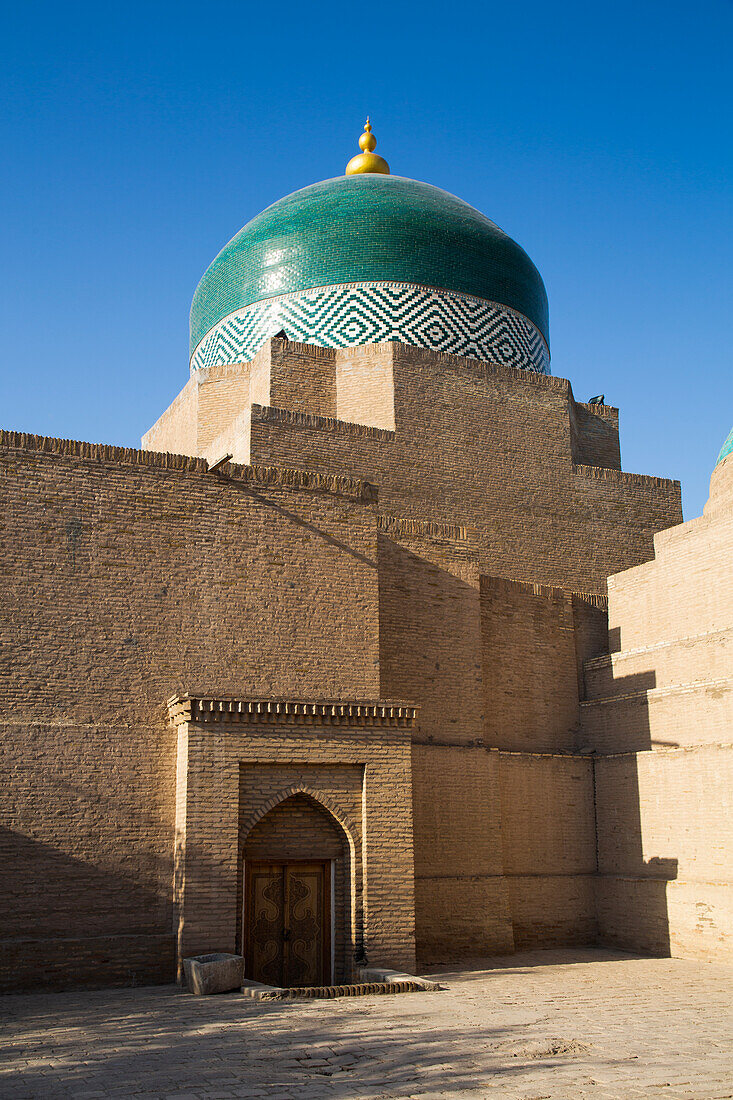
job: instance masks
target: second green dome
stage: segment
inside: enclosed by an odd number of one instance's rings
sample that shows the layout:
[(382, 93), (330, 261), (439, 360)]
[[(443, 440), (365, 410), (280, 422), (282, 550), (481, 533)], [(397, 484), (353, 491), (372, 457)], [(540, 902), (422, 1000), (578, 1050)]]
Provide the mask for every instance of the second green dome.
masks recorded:
[(722, 446), (718, 455), (716, 462), (716, 466), (722, 462), (726, 458), (733, 453), (733, 429), (732, 429)]

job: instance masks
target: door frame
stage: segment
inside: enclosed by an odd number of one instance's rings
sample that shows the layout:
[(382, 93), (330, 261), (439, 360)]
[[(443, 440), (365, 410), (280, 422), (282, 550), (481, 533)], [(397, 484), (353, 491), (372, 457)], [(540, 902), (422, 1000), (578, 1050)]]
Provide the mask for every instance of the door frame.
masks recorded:
[[(334, 895), (335, 883), (334, 866), (335, 860), (331, 858), (287, 858), (275, 858), (243, 859), (242, 921), (241, 930), (242, 953), (245, 960), (245, 971), (247, 970), (248, 934), (248, 902), (251, 895), (251, 873), (254, 868), (264, 866), (285, 868), (291, 866), (322, 866), (324, 875), (322, 935), (323, 947), (322, 953), (323, 966), (327, 979), (323, 984), (332, 985), (334, 980), (335, 916), (335, 900)], [(284, 906), (287, 913), (287, 893), (285, 889), (284, 896)]]

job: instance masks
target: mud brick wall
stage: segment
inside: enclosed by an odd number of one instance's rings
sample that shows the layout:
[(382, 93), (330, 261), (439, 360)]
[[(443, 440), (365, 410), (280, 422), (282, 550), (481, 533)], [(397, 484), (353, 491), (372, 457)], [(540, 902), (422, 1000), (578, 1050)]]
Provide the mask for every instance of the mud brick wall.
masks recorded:
[(408, 699), (420, 706), (420, 735), (442, 741), (471, 742), (483, 737), (483, 701), (481, 683), (479, 577), (476, 556), (462, 539), (441, 538), (435, 526), (394, 522), (382, 525), (378, 540), (379, 566), (380, 659), (381, 697)]
[(466, 531), (454, 527), (381, 517), (379, 522), (380, 648), (381, 691), (384, 697), (408, 698), (420, 705), (420, 720), (412, 757), (415, 864), (416, 947), (420, 964), (443, 962), (457, 958), (511, 951), (513, 942), (502, 869), (500, 804), (495, 761), (483, 746), (484, 728), (480, 645), (481, 635), (479, 578), (476, 552)]
[(571, 434), (572, 459), (575, 464), (593, 466), (621, 470), (618, 409), (603, 405), (590, 405), (572, 401), (569, 407)]
[(574, 623), (577, 673), (579, 697), (581, 701), (587, 699), (588, 689), (585, 671), (589, 662), (608, 653), (609, 647), (608, 618), (608, 598), (573, 593), (572, 598), (573, 617)]
[[(619, 928), (652, 879), (626, 865), (595, 880), (591, 763), (553, 753), (600, 746), (600, 733), (576, 727), (616, 675), (668, 675), (673, 690), (675, 661), (637, 664), (628, 639), (663, 648), (672, 637), (660, 608), (673, 574), (649, 598), (617, 585), (610, 642), (623, 652), (594, 665), (608, 638), (602, 603), (608, 573), (631, 566), (645, 584), (655, 533), (681, 521), (679, 483), (620, 472), (616, 410), (576, 404), (568, 382), (391, 344), (336, 352), (273, 340), (250, 363), (214, 369), (194, 379), (146, 437), (146, 446), (201, 455), (203, 459), (0, 435), (0, 515), (5, 583), (0, 598), (0, 716), (12, 734), (0, 796), (4, 850), (16, 867), (11, 902), (0, 901), (0, 930), (11, 907), (28, 917), (1, 944), (24, 982), (37, 959), (56, 983), (171, 977), (174, 929), (183, 953), (235, 948), (241, 923), (243, 833), (282, 796), (325, 793), (327, 811), (346, 824), (354, 873), (353, 927), (373, 963), (411, 969), (416, 952), (425, 963), (554, 943), (587, 943), (596, 935), (595, 882), (601, 928)], [(421, 706), (419, 722), (408, 734), (343, 727), (317, 731), (180, 724), (177, 743), (162, 707), (169, 696), (201, 689), (232, 697), (362, 700), (395, 697)], [(60, 928), (43, 914), (34, 867), (51, 878), (62, 918), (74, 903), (73, 945), (65, 968)], [(257, 464), (207, 473), (207, 463), (230, 451)], [(714, 898), (712, 881), (698, 898), (674, 879), (679, 908)], [(703, 596), (704, 576), (681, 612), (722, 605)], [(50, 791), (55, 760), (60, 811), (51, 812), (35, 793)], [(658, 626), (647, 640), (631, 618), (639, 605)], [(604, 734), (607, 752), (623, 748), (619, 719)], [(138, 885), (123, 898), (117, 881), (106, 895), (99, 883), (126, 877)], [(123, 819), (118, 847), (108, 824), (116, 813)], [(721, 629), (702, 615), (696, 630)]]
[(513, 950), (512, 925), (502, 868), (500, 798), (497, 755), (479, 747), (417, 743), (413, 747), (413, 792), (414, 800), (416, 937), (418, 960), (422, 965), (481, 955), (507, 953)]
[(602, 941), (629, 949), (699, 958), (733, 959), (733, 893), (730, 880), (730, 852), (733, 845), (733, 816), (729, 797), (733, 775), (733, 749), (729, 746), (710, 746), (684, 750), (663, 750), (604, 757), (596, 759), (599, 861), (598, 914)]
[[(336, 355), (336, 397), (337, 405), (335, 415), (341, 422), (352, 422), (394, 431), (395, 427), (395, 411), (392, 360), (391, 355), (385, 353), (384, 345), (366, 345), (339, 350)], [(264, 403), (277, 404), (272, 401)]]
[(169, 729), (120, 724), (91, 725), (65, 719), (59, 714), (42, 721), (0, 723), (0, 859), (3, 887), (0, 893), (0, 988), (6, 991), (28, 988), (63, 988), (73, 985), (141, 984), (170, 980), (174, 972), (175, 941), (172, 923), (172, 804), (175, 773), (175, 739)]
[[(596, 932), (592, 875), (596, 874), (591, 761), (538, 753), (576, 748), (579, 698), (578, 658), (593, 653), (605, 634), (605, 601), (599, 597), (581, 597), (556, 589), (479, 576), (474, 538), (464, 529), (380, 517), (380, 663), (383, 693), (414, 699), (420, 706), (420, 727), (413, 753), (413, 795), (415, 834), (416, 932), (418, 959), (426, 963), (508, 951), (516, 941), (526, 945), (592, 942)], [(491, 747), (524, 749), (510, 754), (486, 752)]]
[(17, 436), (0, 439), (0, 518), (5, 536), (2, 543), (4, 584), (0, 597), (2, 709), (10, 719), (119, 720), (161, 723), (161, 707), (169, 696), (204, 682), (227, 694), (247, 689), (264, 697), (377, 698), (379, 690), (377, 539), (375, 515), (361, 485), (345, 479), (231, 468), (231, 478), (206, 473), (205, 464), (197, 460), (69, 444), (89, 450), (89, 456), (66, 453), (62, 441), (21, 447)]
[[(232, 364), (208, 368), (191, 376), (183, 390), (142, 439), (142, 447), (147, 450), (204, 457), (212, 442), (250, 403), (250, 372), (260, 364), (260, 357), (252, 363)], [(265, 353), (268, 364), (270, 357), (269, 345)]]
[[(193, 456), (198, 456), (199, 379), (192, 376), (171, 404), (145, 434), (141, 441), (142, 448), (146, 450)], [(243, 396), (245, 402), (249, 402), (249, 364), (246, 368), (246, 390)]]
[(329, 417), (336, 416), (336, 349), (300, 344), (293, 344), (280, 340), (274, 340), (270, 342), (271, 370), (269, 404), (288, 409), (296, 409), (305, 413)]
[(532, 752), (576, 749), (579, 717), (575, 627), (571, 594), (558, 589), (544, 588), (491, 577), (481, 577), (481, 637), (486, 741), (494, 747)]
[(229, 452), (237, 462), (249, 462), (249, 415), (235, 428), (243, 413), (247, 413), (252, 402), (328, 417), (336, 416), (336, 350), (312, 345), (295, 344), (279, 339), (272, 339), (262, 346), (251, 362), (215, 366), (194, 372), (183, 390), (143, 437), (141, 446), (147, 450), (175, 453), (208, 458), (213, 463)]

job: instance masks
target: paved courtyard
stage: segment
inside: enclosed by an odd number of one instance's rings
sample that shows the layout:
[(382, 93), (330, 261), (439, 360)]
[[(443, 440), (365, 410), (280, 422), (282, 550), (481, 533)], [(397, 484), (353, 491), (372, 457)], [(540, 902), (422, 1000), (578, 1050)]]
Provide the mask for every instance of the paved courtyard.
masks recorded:
[(493, 1097), (511, 1100), (564, 1100), (638, 1097), (699, 1100), (733, 1097), (733, 968), (671, 959), (644, 959), (596, 949), (529, 953), (502, 959), (478, 960), (472, 969), (432, 971), (446, 987), (444, 992), (292, 1003), (256, 1003), (237, 994), (197, 999), (172, 986), (77, 993), (23, 995), (0, 998), (0, 1098), (105, 1097), (192, 1098), (330, 1098)]

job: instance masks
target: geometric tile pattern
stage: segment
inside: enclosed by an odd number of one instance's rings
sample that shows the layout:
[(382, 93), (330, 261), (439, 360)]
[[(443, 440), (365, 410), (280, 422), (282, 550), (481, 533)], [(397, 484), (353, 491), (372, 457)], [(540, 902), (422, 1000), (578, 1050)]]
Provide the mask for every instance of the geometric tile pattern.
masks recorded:
[(191, 372), (206, 367), (250, 360), (267, 338), (282, 330), (294, 341), (339, 348), (393, 340), (404, 343), (550, 375), (549, 353), (543, 337), (526, 317), (500, 304), (465, 295), (407, 283), (371, 282), (334, 285), (264, 300), (230, 314), (213, 327), (200, 342), (191, 357)]

